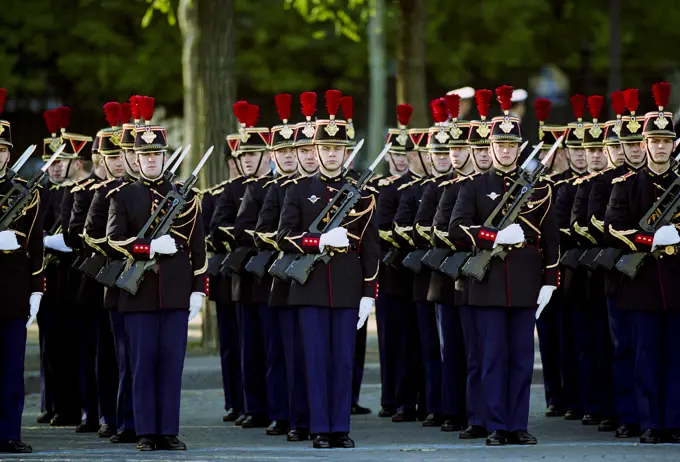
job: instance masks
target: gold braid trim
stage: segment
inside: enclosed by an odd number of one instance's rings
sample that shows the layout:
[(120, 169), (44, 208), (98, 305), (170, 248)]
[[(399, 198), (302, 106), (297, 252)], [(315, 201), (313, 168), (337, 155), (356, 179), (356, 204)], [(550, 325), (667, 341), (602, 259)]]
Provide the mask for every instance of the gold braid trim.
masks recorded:
[(597, 229), (601, 232), (604, 233), (604, 221), (597, 220), (594, 214), (591, 218), (591, 222), (595, 227)]
[(297, 236), (288, 237), (288, 236), (284, 238), (287, 240), (301, 252), (299, 253), (303, 253), (304, 254), (305, 252), (296, 242), (297, 239), (301, 238), (304, 234), (304, 233)]
[(431, 233), (432, 227), (427, 227), (419, 225), (421, 224), (416, 224), (415, 228), (417, 233), (431, 244), (433, 244), (433, 239), (432, 241)]
[(277, 233), (276, 231), (268, 233), (258, 232), (254, 233), (264, 242), (272, 246), (277, 250), (279, 251), (281, 250), (278, 245), (278, 244), (275, 239)]
[(558, 255), (557, 260), (554, 264), (548, 265), (547, 264), (546, 269), (551, 269), (557, 267), (561, 258), (561, 251), (558, 247)]
[(452, 250), (456, 250), (456, 248), (454, 244), (448, 239), (448, 230), (445, 231), (437, 229), (438, 228), (434, 227), (433, 231), (436, 236), (443, 242), (445, 242)]
[(587, 226), (579, 226), (577, 222), (575, 222), (573, 226), (576, 233), (586, 238), (593, 244), (597, 245), (597, 241), (589, 232)]
[(406, 241), (409, 245), (414, 246), (415, 246), (413, 239), (409, 236), (408, 232), (412, 232), (413, 228), (412, 226), (408, 226), (402, 227), (398, 225), (394, 224), (394, 231)]
[(630, 240), (627, 236), (633, 235), (637, 233), (636, 229), (630, 230), (618, 231), (613, 228), (610, 223), (609, 230), (610, 234), (624, 242), (627, 245), (634, 251), (637, 251), (637, 247), (635, 246), (634, 242)]
[(477, 247), (476, 240), (473, 236), (470, 231), (471, 228), (479, 228), (479, 226), (472, 226), (468, 227), (461, 225), (459, 225), (461, 229), (462, 230), (468, 235), (471, 240), (473, 246)]
[(128, 245), (135, 241), (138, 238), (135, 236), (123, 241), (115, 241), (107, 237), (108, 242), (111, 247), (124, 255), (130, 259), (135, 259), (127, 250), (124, 246)]
[(379, 230), (379, 237), (393, 245), (396, 248), (400, 248), (400, 246), (392, 237), (392, 230)]

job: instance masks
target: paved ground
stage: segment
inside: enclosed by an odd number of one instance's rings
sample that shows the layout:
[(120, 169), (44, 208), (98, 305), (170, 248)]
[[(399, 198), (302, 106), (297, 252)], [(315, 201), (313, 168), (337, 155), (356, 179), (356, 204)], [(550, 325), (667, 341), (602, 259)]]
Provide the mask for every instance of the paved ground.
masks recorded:
[[(27, 387), (30, 393), (26, 399), (23, 440), (33, 446), (35, 452), (24, 457), (0, 455), (0, 460), (100, 461), (119, 460), (183, 460), (202, 461), (225, 460), (348, 460), (357, 461), (380, 460), (474, 461), (482, 460), (529, 461), (580, 461), (601, 460), (622, 461), (665, 460), (680, 461), (680, 445), (641, 446), (632, 441), (616, 441), (611, 434), (599, 433), (591, 427), (584, 427), (579, 423), (544, 417), (544, 399), (540, 360), (537, 356), (532, 392), (530, 430), (540, 441), (537, 447), (521, 447), (485, 448), (483, 440), (465, 441), (457, 440), (457, 434), (443, 433), (437, 429), (425, 429), (418, 423), (394, 424), (388, 419), (380, 419), (375, 415), (353, 418), (351, 435), (357, 443), (356, 450), (313, 450), (310, 442), (288, 444), (283, 437), (267, 437), (262, 429), (246, 430), (221, 422), (223, 402), (218, 357), (189, 354), (186, 360), (182, 400), (181, 439), (187, 443), (190, 451), (177, 453), (162, 452), (138, 453), (132, 445), (114, 445), (93, 435), (78, 435), (70, 428), (55, 428), (34, 424), (39, 411), (39, 376), (37, 370), (37, 344), (34, 339), (28, 344), (27, 367)], [(366, 372), (361, 402), (376, 412), (379, 408), (379, 372), (375, 323), (370, 322)], [(200, 330), (192, 324), (192, 336), (200, 335)], [(28, 335), (35, 339), (38, 332), (32, 332)]]

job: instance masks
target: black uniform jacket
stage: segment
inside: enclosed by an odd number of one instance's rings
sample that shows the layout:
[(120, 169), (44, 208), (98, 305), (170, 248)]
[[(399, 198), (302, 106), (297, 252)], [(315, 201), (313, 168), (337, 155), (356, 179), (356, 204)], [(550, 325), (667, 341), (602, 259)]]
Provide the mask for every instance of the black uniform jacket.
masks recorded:
[[(296, 174), (278, 177), (270, 181), (268, 185), (265, 185), (267, 192), (256, 225), (254, 238), (256, 246), (263, 250), (273, 250), (282, 253), (276, 240), (281, 211), (284, 201), (286, 191), (289, 185), (296, 183), (300, 177)], [(289, 295), (290, 283), (273, 277), (268, 303), (271, 306), (286, 306)]]
[[(63, 276), (70, 267), (71, 255), (53, 250), (45, 247), (44, 251), (45, 255), (44, 261), (45, 273), (45, 295), (42, 304), (49, 303), (58, 304), (61, 295), (63, 294), (64, 282), (67, 278)], [(43, 211), (43, 229), (44, 235), (54, 235), (62, 232), (61, 219), (61, 208), (64, 194), (68, 189), (63, 183), (59, 184), (48, 182), (41, 190), (41, 207)]]
[[(0, 308), (0, 320), (4, 319), (29, 318), (29, 303), (30, 295), (35, 292), (43, 293), (44, 287), (43, 258), (43, 215), (40, 203), (40, 191), (35, 189), (22, 215), (9, 226), (8, 230), (14, 231), (20, 248), (12, 251), (0, 251), (0, 289), (3, 295), (3, 302)], [(3, 177), (0, 181), (0, 195), (5, 196), (12, 187), (12, 182)], [(18, 178), (12, 181), (23, 181)]]
[[(456, 251), (471, 251), (471, 246), (463, 241), (453, 242), (449, 236), (449, 222), (462, 184), (478, 175), (474, 174), (469, 176), (459, 175), (440, 183), (437, 189), (439, 199), (436, 212), (433, 221), (431, 234), (433, 246), (437, 248), (449, 249), (452, 253)], [(454, 282), (449, 276), (434, 270), (431, 276), (427, 299), (433, 302), (458, 306), (466, 303), (466, 292), (465, 288), (466, 282), (464, 278)]]
[[(239, 176), (227, 182), (224, 187), (215, 191), (217, 198), (215, 209), (210, 225), (211, 233), (211, 240), (218, 250), (218, 252), (224, 252), (223, 256), (237, 247), (234, 231), (237, 215), (247, 187), (247, 177)], [(241, 295), (233, 281), (232, 275), (221, 275), (219, 285), (220, 294), (217, 296), (218, 300), (223, 300), (226, 302), (225, 296), (229, 295), (233, 301), (240, 301)]]
[[(173, 225), (170, 234), (176, 241), (178, 251), (172, 255), (153, 255), (159, 265), (158, 274), (148, 271), (136, 295), (132, 296), (127, 292), (121, 291), (119, 305), (119, 310), (123, 312), (140, 311), (152, 311), (168, 309), (188, 309), (191, 292), (209, 293), (208, 288), (206, 246), (199, 197), (195, 195), (188, 199), (187, 205)], [(140, 261), (149, 260), (151, 238), (137, 236), (159, 204), (173, 186), (166, 179), (155, 181), (139, 180), (123, 187), (110, 196), (110, 205), (107, 232), (109, 244), (113, 249), (131, 260)]]
[[(646, 167), (636, 174), (630, 172), (615, 179), (605, 219), (605, 237), (610, 246), (620, 248), (630, 252), (651, 252), (651, 245), (653, 241), (653, 234), (640, 230), (639, 222), (661, 195), (678, 176), (671, 170), (659, 175), (652, 172)], [(680, 285), (677, 280), (680, 269), (680, 259), (676, 246), (670, 246), (662, 250), (658, 259), (650, 255), (646, 257), (635, 278), (632, 280), (621, 273), (615, 276), (619, 279), (617, 307), (630, 310), (680, 310)], [(677, 214), (672, 223), (679, 223)]]
[[(377, 297), (378, 267), (380, 256), (380, 247), (375, 213), (376, 205), (375, 195), (369, 190), (363, 190), (360, 199), (342, 223), (342, 227), (347, 228), (350, 245), (349, 249), (330, 249), (331, 258), (328, 265), (318, 261), (305, 286), (292, 281), (288, 304), (298, 306), (319, 306), (345, 308), (358, 308), (361, 297)], [(311, 224), (347, 180), (341, 176), (330, 178), (318, 173), (311, 176), (303, 178), (287, 187), (279, 225), (277, 243), (283, 252), (294, 252), (304, 254), (319, 254), (319, 235), (308, 231)]]
[[(525, 243), (518, 247), (509, 248), (505, 261), (493, 257), (484, 282), (470, 281), (469, 303), (475, 306), (535, 307), (538, 293), (542, 285), (558, 286), (559, 234), (554, 214), (551, 207), (551, 186), (547, 183), (539, 182), (517, 221), (524, 231)], [(505, 173), (493, 168), (470, 181), (464, 182), (454, 208), (449, 227), (449, 235), (455, 241), (464, 241), (479, 249), (492, 250), (497, 230), (482, 226), (517, 177), (517, 171)]]
[[(212, 192), (224, 185), (220, 184), (201, 192), (201, 206), (204, 229), (204, 233), (206, 237), (206, 245), (208, 261), (208, 274), (210, 290), (209, 293), (209, 299), (213, 301), (217, 301), (217, 296), (219, 292), (219, 284), (220, 278), (219, 271), (219, 265), (224, 258), (224, 251), (220, 256), (217, 252), (217, 247), (213, 244), (210, 233), (210, 223), (215, 209), (216, 201), (216, 197)], [(227, 301), (231, 301), (230, 292), (230, 285), (229, 287)]]
[[(393, 235), (393, 221), (404, 189), (399, 189), (404, 185), (420, 178), (410, 171), (404, 175), (388, 177), (378, 181), (378, 188), (380, 192), (377, 205), (377, 216), (382, 256), (392, 249), (400, 247)], [(401, 266), (401, 261), (407, 255), (408, 249), (400, 249), (400, 256), (396, 267), (381, 264), (379, 278), (380, 289), (383, 294), (396, 295), (408, 300), (412, 300), (413, 274), (409, 270)]]

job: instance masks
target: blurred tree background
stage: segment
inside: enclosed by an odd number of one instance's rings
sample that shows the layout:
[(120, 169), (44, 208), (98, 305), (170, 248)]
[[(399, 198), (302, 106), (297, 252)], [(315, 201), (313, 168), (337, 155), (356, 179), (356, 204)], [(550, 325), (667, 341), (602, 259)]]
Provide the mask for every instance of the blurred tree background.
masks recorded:
[[(273, 96), (280, 92), (298, 93), (313, 90), (320, 94), (319, 116), (325, 116), (322, 92), (335, 87), (355, 97), (355, 125), (360, 136), (366, 136), (370, 120), (378, 120), (374, 134), (395, 123), (395, 103), (408, 102), (416, 107), (414, 118), (420, 124), (429, 124), (427, 101), (457, 87), (494, 88), (501, 83), (529, 89), (530, 101), (556, 70), (569, 87), (555, 93), (555, 123), (568, 120), (568, 94), (576, 92), (607, 94), (616, 88), (640, 87), (644, 110), (652, 108), (650, 84), (663, 78), (675, 84), (680, 68), (676, 51), (680, 13), (674, 0), (658, 0), (654, 3), (613, 0), (124, 0), (3, 0), (3, 13), (0, 17), (0, 84), (9, 90), (4, 117), (12, 121), (18, 148), (48, 135), (41, 117), (44, 109), (65, 103), (73, 108), (71, 130), (92, 134), (106, 123), (100, 106), (111, 100), (125, 101), (131, 94), (152, 95), (168, 118), (195, 112), (184, 124), (193, 128), (189, 137), (195, 155), (208, 144), (223, 144), (223, 135), (235, 129), (230, 106), (237, 98), (261, 105), (261, 125), (277, 123)], [(225, 176), (221, 168), (210, 180)]]

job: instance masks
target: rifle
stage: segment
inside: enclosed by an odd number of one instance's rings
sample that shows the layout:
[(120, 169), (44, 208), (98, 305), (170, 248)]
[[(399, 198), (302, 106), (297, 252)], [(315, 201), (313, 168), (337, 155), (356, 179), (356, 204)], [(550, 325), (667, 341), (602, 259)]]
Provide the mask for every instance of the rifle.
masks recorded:
[(228, 253), (221, 264), (220, 271), (223, 274), (240, 274), (246, 261), (253, 253), (256, 249), (255, 247), (247, 246), (241, 246)]
[(36, 149), (37, 145), (30, 145), (24, 152), (17, 160), (7, 172), (5, 176), (7, 180), (13, 180), (17, 175), (20, 170)]
[(25, 208), (29, 203), (32, 198), (33, 192), (39, 187), (46, 175), (47, 170), (56, 159), (63, 151), (66, 145), (62, 144), (52, 156), (44, 165), (25, 185), (19, 182), (13, 182), (12, 187), (6, 195), (4, 195), (0, 201), (0, 210), (5, 210), (0, 219), (0, 231), (7, 230), (12, 223), (22, 215)]
[(392, 247), (385, 254), (382, 258), (381, 262), (386, 265), (394, 268), (399, 270), (399, 262), (403, 260), (402, 252), (399, 249)]
[[(145, 238), (154, 239), (169, 233), (175, 221), (182, 212), (187, 204), (187, 200), (196, 181), (199, 172), (214, 150), (214, 146), (210, 146), (196, 167), (179, 189), (179, 191), (173, 189), (166, 195), (138, 234), (137, 238)], [(128, 268), (119, 277), (115, 285), (133, 295), (137, 293), (147, 271), (158, 272), (158, 262), (156, 258), (151, 260), (141, 261), (128, 260)], [(150, 230), (157, 220), (160, 220), (157, 226)]]
[(220, 253), (214, 255), (208, 259), (208, 266), (207, 273), (211, 276), (220, 276), (220, 265), (225, 255), (224, 253)]
[[(498, 205), (484, 222), (484, 226), (491, 227), (501, 230), (516, 222), (521, 211), (532, 195), (534, 188), (562, 140), (564, 136), (561, 136), (551, 148), (542, 160), (532, 169), (531, 162), (541, 148), (543, 143), (539, 143), (520, 168), (519, 176)], [(483, 280), (494, 256), (504, 260), (508, 252), (501, 246), (497, 246), (491, 250), (481, 249), (473, 256), (469, 258), (462, 268), (463, 274), (472, 277), (480, 282)], [(507, 213), (502, 213), (507, 207)]]
[[(108, 259), (105, 266), (101, 267), (95, 277), (98, 282), (109, 288), (112, 288), (116, 286), (116, 282), (126, 266), (126, 260), (112, 259)], [(186, 156), (191, 146), (189, 144), (182, 153), (180, 157), (171, 168), (170, 166), (179, 153), (181, 148), (177, 149), (169, 159), (164, 174), (170, 183), (175, 177), (175, 173)]]
[(92, 278), (96, 278), (99, 273), (104, 266), (106, 264), (107, 260), (106, 256), (100, 253), (96, 252), (92, 256), (87, 258), (78, 266), (78, 270), (88, 276)]
[(422, 263), (429, 268), (433, 270), (438, 271), (443, 262), (451, 253), (451, 249), (447, 248), (439, 247), (436, 247), (429, 249), (422, 259)]
[(595, 261), (595, 260), (602, 250), (601, 246), (588, 249), (584, 252), (579, 260), (580, 265), (585, 267), (590, 270), (597, 270), (598, 266)]
[(610, 271), (615, 268), (616, 263), (619, 259), (623, 253), (623, 251), (619, 249), (615, 248), (606, 248), (602, 249), (595, 259), (595, 263), (606, 270)]
[(564, 266), (572, 270), (577, 270), (580, 265), (580, 261), (584, 254), (585, 250), (578, 248), (574, 248), (567, 250), (560, 260), (560, 263)]
[(422, 260), (427, 252), (427, 249), (417, 249), (408, 253), (406, 257), (402, 260), (402, 265), (416, 274), (420, 274), (422, 270)]
[[(376, 167), (392, 146), (389, 142), (375, 160), (354, 184), (350, 182), (346, 182), (315, 219), (310, 226), (309, 232), (322, 234), (341, 226), (342, 222), (359, 200), (361, 196), (361, 192), (373, 176)], [(331, 258), (329, 252), (325, 249), (320, 254), (306, 254), (302, 255), (292, 263), (285, 273), (300, 284), (306, 283), (317, 261), (321, 261), (327, 264)], [(328, 223), (322, 225), (324, 218), (329, 215)]]
[(252, 257), (245, 266), (245, 270), (255, 275), (259, 278), (263, 278), (266, 273), (266, 268), (276, 254), (276, 251), (272, 250), (260, 250), (257, 254)]
[(447, 257), (442, 263), (439, 268), (439, 271), (455, 280), (459, 279), (462, 274), (462, 269), (467, 260), (472, 256), (472, 252), (454, 252), (451, 256)]
[[(642, 230), (649, 233), (654, 233), (661, 227), (671, 224), (673, 217), (677, 214), (680, 209), (680, 176), (670, 185), (639, 221), (639, 225)], [(646, 256), (650, 255), (657, 258), (661, 255), (662, 250), (656, 249), (651, 252), (636, 252), (623, 255), (615, 265), (616, 269), (633, 279), (636, 275)]]

